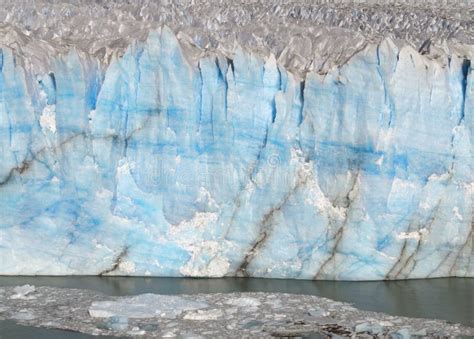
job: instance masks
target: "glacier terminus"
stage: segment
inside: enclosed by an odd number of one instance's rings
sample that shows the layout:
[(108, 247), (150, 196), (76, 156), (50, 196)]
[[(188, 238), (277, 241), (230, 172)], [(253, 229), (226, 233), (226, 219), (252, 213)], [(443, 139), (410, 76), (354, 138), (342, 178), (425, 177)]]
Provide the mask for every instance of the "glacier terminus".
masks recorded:
[[(36, 10), (43, 16), (65, 16), (51, 21), (19, 12), (6, 16), (0, 34), (0, 275), (120, 275), (208, 277), (239, 276), (306, 279), (369, 280), (474, 276), (473, 227), (474, 164), (473, 160), (474, 88), (471, 59), (474, 54), (472, 27), (457, 26), (468, 37), (446, 35), (438, 28), (439, 39), (423, 40), (419, 35), (434, 25), (421, 15), (412, 20), (428, 24), (403, 36), (396, 30), (375, 35), (380, 20), (371, 22), (373, 30), (357, 31), (351, 20), (332, 28), (316, 12), (283, 5), (271, 8), (287, 29), (273, 29), (264, 17), (261, 26), (237, 28), (233, 37), (230, 33), (246, 15), (216, 6), (222, 15), (198, 20), (199, 12), (190, 20), (173, 15), (176, 5), (167, 5), (161, 16), (139, 13), (141, 24), (130, 25), (119, 7), (96, 14), (104, 20), (73, 22), (78, 31), (63, 29), (69, 11), (79, 11), (80, 6), (61, 7), (38, 1)], [(316, 23), (301, 33), (292, 24), (292, 13), (307, 21)], [(99, 31), (131, 38), (122, 40), (103, 36), (93, 45), (88, 39)], [(260, 39), (258, 31), (274, 38)]]

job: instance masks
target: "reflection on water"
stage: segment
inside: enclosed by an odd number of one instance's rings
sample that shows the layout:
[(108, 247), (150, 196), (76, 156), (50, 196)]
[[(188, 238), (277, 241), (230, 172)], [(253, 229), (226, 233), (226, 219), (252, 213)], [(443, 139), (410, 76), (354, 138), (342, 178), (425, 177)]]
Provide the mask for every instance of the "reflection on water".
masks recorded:
[[(463, 324), (474, 327), (474, 278), (450, 278), (401, 281), (357, 282), (312, 281), (240, 278), (208, 279), (173, 278), (119, 277), (88, 277), (0, 277), (0, 286), (12, 285), (31, 284), (38, 286), (47, 286), (89, 289), (97, 290), (110, 295), (127, 295), (144, 293), (179, 294), (249, 291), (294, 293), (301, 294), (312, 294), (336, 300), (353, 303), (355, 307), (370, 311), (375, 311), (404, 316), (442, 319)], [(0, 322), (0, 336), (2, 331), (2, 326)]]

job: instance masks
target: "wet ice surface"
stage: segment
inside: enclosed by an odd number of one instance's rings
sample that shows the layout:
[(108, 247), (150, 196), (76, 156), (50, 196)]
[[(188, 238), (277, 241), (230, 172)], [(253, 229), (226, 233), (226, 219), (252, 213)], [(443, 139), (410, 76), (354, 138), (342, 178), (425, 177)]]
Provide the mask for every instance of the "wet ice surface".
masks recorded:
[(98, 335), (136, 336), (149, 337), (198, 337), (247, 336), (269, 337), (302, 336), (316, 333), (325, 336), (362, 336), (395, 337), (406, 338), (412, 336), (474, 336), (474, 328), (464, 326), (443, 321), (392, 316), (386, 314), (359, 310), (349, 304), (315, 296), (280, 293), (225, 293), (182, 295), (169, 295), (145, 294), (132, 297), (112, 297), (91, 290), (28, 286), (0, 287), (0, 319), (10, 319), (24, 325), (63, 329)]

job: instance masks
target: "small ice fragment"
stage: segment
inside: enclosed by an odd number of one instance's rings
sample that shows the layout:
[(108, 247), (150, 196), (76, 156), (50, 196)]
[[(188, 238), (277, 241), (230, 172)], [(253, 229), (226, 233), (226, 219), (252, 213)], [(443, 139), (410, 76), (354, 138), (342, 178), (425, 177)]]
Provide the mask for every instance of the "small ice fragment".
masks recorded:
[(187, 332), (185, 333), (181, 333), (180, 336), (181, 338), (186, 339), (200, 339), (205, 338), (201, 336), (192, 332)]
[(218, 309), (214, 309), (210, 310), (198, 310), (194, 312), (188, 312), (184, 317), (184, 319), (191, 320), (215, 320), (223, 316), (223, 314), (222, 310)]
[(415, 336), (419, 336), (423, 337), (427, 336), (427, 332), (426, 328), (422, 328), (422, 329), (417, 330), (411, 333), (411, 335)]
[(138, 327), (134, 327), (129, 331), (128, 330), (127, 334), (133, 336), (137, 336), (144, 335), (146, 332), (144, 330), (140, 330), (140, 328)]
[(309, 309), (308, 313), (310, 316), (317, 317), (326, 317), (330, 315), (330, 313), (326, 310), (319, 308), (314, 308), (310, 310)]
[(362, 323), (357, 325), (356, 324), (355, 331), (356, 333), (367, 332), (367, 333), (376, 334), (383, 332), (383, 328), (382, 326), (378, 324)]
[(30, 311), (26, 309), (23, 309), (16, 313), (12, 316), (13, 319), (18, 320), (31, 320), (36, 318), (36, 316)]
[(22, 299), (26, 300), (35, 299), (35, 297), (33, 296), (26, 296), (29, 294), (35, 291), (35, 286), (30, 285), (26, 284), (27, 285), (19, 286), (15, 287), (14, 290), (15, 294), (10, 297), (10, 299)]
[(171, 332), (165, 332), (162, 336), (163, 338), (167, 338), (176, 337), (176, 334), (174, 332), (170, 331)]
[(126, 330), (128, 327), (128, 319), (127, 317), (119, 316), (113, 316), (109, 319), (109, 323), (108, 324), (110, 329), (114, 330), (118, 330), (118, 331), (122, 330)]
[(226, 304), (241, 307), (247, 307), (258, 306), (261, 304), (260, 301), (255, 298), (249, 297), (243, 297), (239, 298), (232, 298), (230, 299), (225, 302)]
[(247, 329), (253, 328), (255, 327), (259, 327), (263, 326), (263, 323), (261, 321), (255, 320), (251, 320), (242, 326), (242, 328)]
[(196, 301), (178, 296), (150, 294), (137, 295), (139, 296), (117, 298), (116, 300), (108, 301), (93, 302), (89, 309), (89, 313), (92, 317), (105, 318), (115, 316), (119, 316), (131, 318), (154, 318), (158, 317), (170, 319), (174, 319), (184, 311), (194, 310), (209, 307), (207, 303), (200, 301)]
[(409, 329), (405, 328), (403, 328), (394, 333), (390, 333), (391, 337), (395, 339), (407, 339), (411, 338), (411, 334)]

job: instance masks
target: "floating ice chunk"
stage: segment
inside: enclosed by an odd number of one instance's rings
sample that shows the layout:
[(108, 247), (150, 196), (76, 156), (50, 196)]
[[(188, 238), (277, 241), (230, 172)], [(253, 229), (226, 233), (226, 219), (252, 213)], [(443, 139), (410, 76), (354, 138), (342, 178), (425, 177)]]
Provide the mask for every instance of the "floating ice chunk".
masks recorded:
[(415, 336), (419, 336), (423, 337), (427, 336), (427, 332), (426, 328), (422, 328), (418, 330), (412, 332), (411, 335)]
[(390, 334), (392, 338), (397, 339), (407, 339), (411, 338), (411, 334), (409, 329), (408, 328), (404, 328), (397, 331), (398, 332), (392, 333)]
[(35, 286), (30, 285), (26, 284), (27, 285), (19, 286), (15, 287), (14, 290), (16, 293), (9, 298), (14, 299), (22, 299), (27, 300), (36, 299), (36, 297), (32, 296), (28, 296), (28, 295), (36, 290)]
[(32, 320), (36, 318), (36, 317), (31, 311), (26, 309), (22, 309), (17, 313), (13, 314), (12, 318), (16, 320)]
[(171, 331), (167, 331), (169, 332), (165, 332), (162, 336), (164, 338), (172, 338), (176, 337), (176, 336), (175, 332)]
[(321, 308), (314, 308), (310, 310), (309, 309), (308, 313), (310, 316), (317, 317), (326, 317), (330, 315), (330, 312)]
[(109, 319), (108, 324), (109, 328), (113, 330), (126, 330), (128, 327), (128, 319), (127, 317), (119, 316), (114, 316)]
[(138, 336), (143, 335), (147, 332), (143, 330), (142, 330), (138, 327), (133, 327), (132, 330), (131, 330), (126, 333), (132, 336)]
[(223, 316), (223, 311), (219, 309), (213, 309), (211, 310), (199, 310), (191, 312), (189, 312), (185, 314), (184, 319), (191, 320), (215, 320)]
[(151, 294), (143, 294), (138, 296), (121, 298), (111, 301), (105, 301), (93, 302), (89, 309), (89, 313), (92, 317), (101, 318), (105, 318), (117, 316), (132, 318), (149, 318), (158, 317), (170, 319), (174, 319), (184, 311), (190, 311), (208, 307), (209, 305), (204, 302), (191, 300), (183, 297)]
[(369, 323), (365, 322), (367, 323), (362, 323), (355, 326), (355, 332), (360, 333), (365, 332), (373, 334), (378, 334), (382, 332), (383, 332), (383, 327), (379, 324), (373, 324)]
[(263, 322), (256, 320), (251, 320), (242, 326), (242, 328), (248, 329), (247, 328), (261, 327), (263, 326)]
[(225, 302), (226, 304), (241, 307), (255, 307), (260, 305), (261, 304), (260, 301), (255, 298), (249, 297), (242, 297), (240, 298), (232, 298)]

